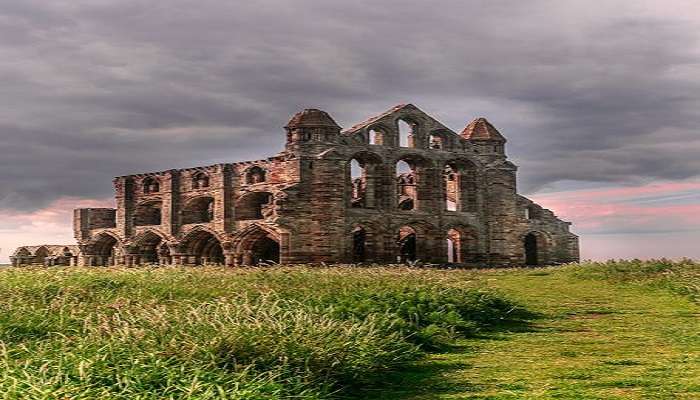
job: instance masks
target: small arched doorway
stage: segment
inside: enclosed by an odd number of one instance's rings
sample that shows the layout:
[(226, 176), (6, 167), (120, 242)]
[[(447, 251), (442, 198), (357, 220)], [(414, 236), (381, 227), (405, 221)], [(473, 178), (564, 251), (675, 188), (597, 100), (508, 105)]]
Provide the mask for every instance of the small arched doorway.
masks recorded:
[(273, 231), (269, 231), (259, 226), (253, 225), (237, 240), (236, 249), (236, 263), (241, 265), (254, 266), (263, 264), (280, 263), (281, 259), (281, 248), (279, 235)]
[(108, 234), (104, 234), (99, 237), (93, 246), (94, 258), (90, 265), (101, 266), (115, 265), (117, 263), (116, 256), (116, 249), (119, 241), (114, 237)]
[(164, 248), (167, 249), (167, 245), (165, 244), (160, 236), (150, 231), (146, 231), (136, 242), (137, 246), (136, 250), (140, 256), (140, 262), (146, 264), (160, 264), (162, 263), (167, 264), (169, 261), (161, 256), (169, 256), (169, 248), (166, 255)]
[(278, 264), (280, 260), (280, 247), (278, 242), (269, 237), (264, 237), (255, 241), (252, 247), (252, 251), (253, 265), (258, 265), (262, 263), (273, 263)]
[(185, 246), (186, 252), (189, 257), (189, 263), (198, 265), (217, 264), (223, 264), (224, 262), (223, 250), (220, 242), (218, 238), (209, 232), (202, 230), (203, 231), (198, 231), (190, 235)]
[(416, 232), (413, 228), (409, 227), (402, 227), (399, 231), (399, 235), (397, 243), (399, 250), (399, 262), (409, 262), (416, 261), (417, 257), (417, 236)]
[(525, 260), (525, 264), (529, 266), (534, 266), (539, 265), (540, 262), (538, 252), (540, 244), (538, 242), (538, 238), (536, 234), (532, 233), (528, 233), (524, 238)]
[(366, 247), (367, 235), (366, 230), (358, 226), (352, 233), (352, 258), (353, 262), (357, 263), (361, 263), (366, 261)]

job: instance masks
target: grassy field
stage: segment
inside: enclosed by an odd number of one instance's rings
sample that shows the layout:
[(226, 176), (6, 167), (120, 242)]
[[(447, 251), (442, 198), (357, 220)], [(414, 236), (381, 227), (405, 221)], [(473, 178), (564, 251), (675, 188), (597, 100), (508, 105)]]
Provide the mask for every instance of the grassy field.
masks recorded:
[(0, 276), (0, 399), (333, 399), (700, 399), (700, 266), (690, 262), (632, 261), (535, 269), (469, 270), (426, 270), (402, 268), (324, 268), (290, 267), (261, 270), (189, 269), (85, 269), (71, 268), (3, 269)]

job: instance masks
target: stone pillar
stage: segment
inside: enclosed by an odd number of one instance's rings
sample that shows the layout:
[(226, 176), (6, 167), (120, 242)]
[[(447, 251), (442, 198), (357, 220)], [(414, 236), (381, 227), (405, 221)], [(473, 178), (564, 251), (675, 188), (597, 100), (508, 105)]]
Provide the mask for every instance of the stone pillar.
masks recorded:
[(242, 264), (246, 266), (250, 266), (254, 264), (254, 261), (252, 251), (248, 250), (246, 250), (243, 255), (242, 262)]
[(224, 263), (226, 267), (231, 267), (235, 266), (236, 261), (235, 259), (235, 255), (231, 253), (229, 253), (224, 255), (225, 257), (225, 261)]

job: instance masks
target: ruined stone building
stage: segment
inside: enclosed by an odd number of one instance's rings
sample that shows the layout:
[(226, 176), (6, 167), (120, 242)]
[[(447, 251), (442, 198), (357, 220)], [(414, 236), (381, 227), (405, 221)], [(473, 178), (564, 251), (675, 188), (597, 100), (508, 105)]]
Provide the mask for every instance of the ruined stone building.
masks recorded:
[[(74, 228), (80, 251), (71, 252), (76, 264), (98, 266), (119, 264), (134, 265), (153, 263), (183, 265), (213, 264), (252, 265), (263, 263), (392, 263), (419, 260), (423, 262), (492, 265), (535, 265), (578, 261), (578, 237), (569, 231), (570, 224), (516, 192), (516, 166), (506, 159), (506, 139), (486, 120), (478, 117), (457, 134), (411, 104), (401, 105), (344, 130), (326, 112), (310, 108), (294, 115), (285, 127), (286, 145), (282, 152), (265, 160), (239, 162), (124, 176), (115, 179), (116, 209), (75, 209)], [(16, 254), (12, 261), (21, 262), (23, 254)]]

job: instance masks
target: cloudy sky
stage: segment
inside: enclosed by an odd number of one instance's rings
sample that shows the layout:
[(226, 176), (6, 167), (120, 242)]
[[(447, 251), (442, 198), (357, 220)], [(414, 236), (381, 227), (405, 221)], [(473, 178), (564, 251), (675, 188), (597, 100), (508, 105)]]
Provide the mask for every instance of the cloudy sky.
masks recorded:
[(508, 137), (508, 156), (520, 166), (518, 189), (572, 222), (581, 239), (584, 258), (700, 256), (700, 1), (592, 1), (568, 0), (490, 1), (356, 1), (98, 0), (0, 0), (0, 263), (16, 245), (72, 242), (71, 209), (77, 206), (112, 206), (112, 177), (132, 173), (257, 158), (278, 152), (283, 144), (282, 126), (295, 111), (310, 107), (325, 109), (344, 127), (403, 102), (413, 103), (457, 131), (476, 116), (485, 116)]

